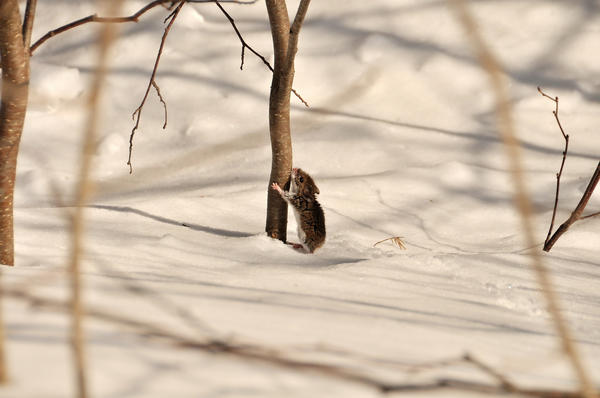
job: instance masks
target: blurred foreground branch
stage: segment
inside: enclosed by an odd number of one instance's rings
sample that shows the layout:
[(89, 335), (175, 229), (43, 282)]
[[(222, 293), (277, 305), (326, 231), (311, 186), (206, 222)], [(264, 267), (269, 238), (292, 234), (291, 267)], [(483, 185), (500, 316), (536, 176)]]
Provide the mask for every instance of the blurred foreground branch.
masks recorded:
[[(516, 136), (510, 99), (506, 84), (500, 64), (489, 48), (482, 35), (473, 16), (464, 0), (448, 0), (455, 12), (459, 21), (465, 30), (482, 68), (487, 72), (491, 88), (496, 98), (496, 114), (499, 132), (504, 143), (508, 156), (509, 165), (515, 190), (515, 204), (520, 214), (527, 247), (536, 247), (532, 216), (532, 205), (525, 182), (520, 151)], [(537, 277), (538, 283), (544, 295), (546, 303), (563, 350), (569, 360), (578, 379), (583, 397), (590, 398), (596, 397), (596, 391), (586, 370), (576, 347), (572, 340), (571, 333), (559, 307), (558, 299), (552, 284), (547, 270), (538, 251), (534, 250), (529, 252), (533, 269)]]
[[(75, 207), (72, 221), (71, 242), (71, 251), (69, 261), (69, 273), (71, 288), (71, 295), (70, 306), (72, 317), (71, 344), (75, 365), (76, 385), (77, 397), (84, 398), (88, 397), (88, 389), (84, 334), (83, 328), (84, 308), (82, 301), (81, 264), (84, 250), (83, 246), (85, 231), (84, 209), (92, 193), (92, 186), (90, 177), (98, 127), (100, 119), (100, 103), (103, 86), (108, 67), (108, 51), (115, 38), (114, 26), (104, 25), (100, 32), (98, 39), (98, 51), (97, 68), (92, 79), (88, 107), (88, 113), (84, 131), (81, 159), (79, 163), (79, 176), (75, 191)], [(124, 0), (110, 2), (110, 12), (118, 12)]]
[[(374, 389), (381, 393), (407, 393), (437, 391), (448, 391), (473, 392), (492, 395), (510, 395), (543, 398), (585, 398), (580, 392), (546, 389), (522, 388), (509, 381), (506, 377), (488, 365), (468, 354), (451, 361), (446, 361), (437, 365), (429, 366), (430, 370), (450, 364), (467, 364), (487, 375), (497, 383), (483, 383), (453, 378), (439, 378), (420, 383), (395, 383), (383, 380), (354, 368), (338, 366), (305, 360), (295, 359), (274, 348), (248, 343), (237, 343), (220, 339), (201, 339), (193, 338), (152, 323), (88, 306), (85, 310), (85, 315), (98, 320), (135, 330), (138, 337), (149, 340), (155, 340), (173, 347), (194, 350), (208, 354), (225, 356), (235, 360), (243, 360), (351, 383)], [(53, 298), (39, 296), (22, 289), (7, 288), (4, 292), (6, 297), (23, 301), (37, 308), (69, 312), (69, 303)]]

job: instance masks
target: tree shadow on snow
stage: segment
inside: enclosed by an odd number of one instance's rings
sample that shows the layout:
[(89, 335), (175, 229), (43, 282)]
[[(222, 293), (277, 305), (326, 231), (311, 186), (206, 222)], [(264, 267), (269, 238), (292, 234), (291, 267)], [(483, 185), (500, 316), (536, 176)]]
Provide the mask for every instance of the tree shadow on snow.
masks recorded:
[(86, 207), (92, 208), (134, 214), (167, 224), (180, 226), (189, 228), (193, 230), (226, 237), (234, 237), (241, 238), (253, 236), (253, 234), (237, 231), (223, 229), (200, 225), (198, 224), (183, 223), (175, 220), (153, 214), (127, 206), (92, 205)]

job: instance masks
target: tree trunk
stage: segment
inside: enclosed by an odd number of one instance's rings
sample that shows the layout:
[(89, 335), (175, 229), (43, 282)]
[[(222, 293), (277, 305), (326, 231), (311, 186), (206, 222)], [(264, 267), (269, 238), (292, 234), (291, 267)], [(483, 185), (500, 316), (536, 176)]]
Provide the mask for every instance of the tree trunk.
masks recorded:
[(272, 33), (274, 53), (274, 69), (270, 94), (269, 111), (269, 123), (272, 154), (272, 164), (268, 190), (266, 232), (271, 237), (286, 242), (287, 218), (287, 204), (276, 191), (269, 188), (274, 181), (283, 187), (288, 184), (292, 166), (292, 150), (290, 126), (290, 96), (294, 70), (288, 70), (288, 48), (290, 24), (285, 0), (266, 0), (266, 4)]
[(2, 281), (2, 269), (0, 269), (0, 387), (8, 382), (8, 369), (6, 357), (5, 346), (5, 338), (3, 310), (4, 300), (3, 291), (1, 287)]
[(266, 0), (266, 4), (272, 33), (275, 59), (269, 106), (269, 123), (272, 153), (272, 164), (268, 190), (266, 232), (273, 238), (286, 242), (287, 216), (287, 204), (276, 191), (269, 188), (274, 181), (284, 188), (288, 184), (292, 166), (292, 149), (290, 125), (290, 98), (294, 75), (294, 60), (296, 52), (299, 32), (306, 14), (310, 0), (301, 0), (293, 23), (291, 27), (285, 0)]
[(29, 79), (29, 53), (23, 41), (21, 19), (17, 0), (0, 0), (0, 50), (2, 73), (2, 83), (0, 113), (0, 264), (14, 265), (13, 218), (13, 199), (17, 161), (17, 155), (27, 107)]

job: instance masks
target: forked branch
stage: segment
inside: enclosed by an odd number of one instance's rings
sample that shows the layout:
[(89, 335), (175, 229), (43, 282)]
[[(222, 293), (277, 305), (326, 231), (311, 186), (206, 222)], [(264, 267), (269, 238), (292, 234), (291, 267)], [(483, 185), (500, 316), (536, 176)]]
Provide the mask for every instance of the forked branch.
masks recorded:
[(556, 186), (555, 197), (551, 221), (549, 229), (547, 236), (545, 240), (546, 245), (552, 235), (557, 209), (559, 197), (560, 187), (560, 182), (566, 159), (568, 151), (569, 141), (569, 135), (565, 133), (559, 118), (559, 100), (558, 96), (552, 97), (542, 91), (540, 87), (537, 87), (539, 93), (543, 96), (547, 98), (555, 103), (555, 109), (553, 112), (553, 114), (559, 127), (561, 133), (565, 141), (565, 146), (562, 155), (562, 159), (559, 171), (556, 175)]
[(545, 242), (543, 250), (547, 252), (551, 249), (556, 242), (570, 227), (574, 223), (579, 220), (599, 215), (600, 211), (586, 216), (581, 216), (600, 179), (600, 162), (599, 162), (593, 175), (580, 201), (570, 216), (556, 231), (549, 240)]
[(30, 46), (31, 38), (36, 7), (37, 5), (37, 0), (27, 0), (25, 11), (23, 24), (22, 29), (23, 43), (26, 49)]
[(243, 68), (245, 57), (245, 50), (246, 48), (254, 54), (268, 67), (271, 72), (273, 72), (273, 68), (270, 64), (266, 59), (266, 58), (252, 48), (245, 40), (236, 25), (235, 21), (231, 16), (222, 6), (218, 0), (214, 0), (214, 2), (230, 23), (242, 45), (240, 70), (244, 69)]
[(133, 112), (132, 117), (136, 121), (130, 135), (129, 144), (129, 151), (127, 164), (130, 169), (130, 175), (133, 171), (133, 169), (131, 161), (133, 148), (133, 141), (135, 133), (139, 126), (142, 111), (148, 97), (151, 87), (155, 88), (165, 110), (165, 121), (163, 125), (163, 129), (166, 128), (167, 122), (167, 110), (166, 103), (163, 98), (155, 79), (156, 74), (166, 39), (179, 13), (186, 1), (187, 0), (180, 0), (173, 12), (165, 19), (165, 24), (168, 20), (168, 24), (165, 29), (163, 34), (151, 76), (148, 83), (145, 93), (141, 102), (137, 109)]
[(100, 17), (95, 14), (85, 17), (67, 24), (48, 32), (33, 44), (30, 49), (31, 54), (41, 45), (51, 38), (57, 35), (82, 25), (93, 22), (100, 23), (115, 23), (134, 22), (138, 22), (140, 16), (141, 16), (153, 8), (164, 3), (168, 3), (170, 0), (155, 0), (145, 6), (132, 15), (124, 17)]
[(593, 217), (600, 214), (600, 211), (586, 216), (581, 216), (600, 178), (600, 161), (580, 201), (568, 219), (552, 234), (555, 221), (559, 197), (560, 186), (560, 182), (564, 167), (568, 151), (569, 141), (569, 135), (565, 133), (559, 118), (559, 98), (550, 96), (544, 92), (538, 87), (540, 94), (549, 99), (555, 103), (555, 109), (553, 112), (556, 122), (565, 141), (565, 146), (559, 171), (556, 176), (556, 190), (553, 211), (549, 230), (542, 249), (548, 253), (556, 242), (570, 227), (574, 223), (579, 220)]
[[(247, 49), (257, 56), (268, 68), (272, 73), (275, 72), (273, 68), (266, 58), (259, 53), (250, 46), (245, 40), (236, 25), (235, 21), (227, 11), (221, 6), (220, 2), (224, 2), (221, 0), (213, 0), (220, 10), (225, 16), (228, 20), (232, 26), (242, 46), (241, 53), (241, 59), (240, 70), (242, 70), (244, 65), (245, 57), (245, 49)], [(309, 105), (296, 90), (292, 88), (291, 91), (307, 108)], [(298, 31), (307, 9), (303, 9), (302, 19), (298, 22), (296, 31), (297, 29)], [(290, 33), (290, 37), (293, 32), (293, 28)], [(307, 4), (305, 8), (307, 8)]]

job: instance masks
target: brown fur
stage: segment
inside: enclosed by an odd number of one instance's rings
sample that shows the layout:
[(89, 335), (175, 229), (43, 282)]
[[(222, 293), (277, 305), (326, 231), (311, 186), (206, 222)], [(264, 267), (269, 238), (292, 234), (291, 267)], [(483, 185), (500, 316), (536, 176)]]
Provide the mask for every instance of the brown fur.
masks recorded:
[(277, 189), (282, 197), (294, 208), (294, 212), (298, 225), (298, 234), (302, 244), (311, 254), (324, 244), (326, 236), (325, 219), (323, 210), (316, 198), (316, 194), (321, 193), (310, 175), (300, 169), (293, 169), (291, 176), (292, 179), (291, 184), (290, 191), (283, 191), (277, 184), (273, 184), (273, 189)]

